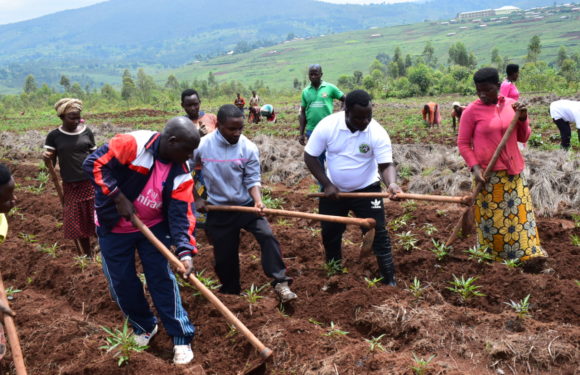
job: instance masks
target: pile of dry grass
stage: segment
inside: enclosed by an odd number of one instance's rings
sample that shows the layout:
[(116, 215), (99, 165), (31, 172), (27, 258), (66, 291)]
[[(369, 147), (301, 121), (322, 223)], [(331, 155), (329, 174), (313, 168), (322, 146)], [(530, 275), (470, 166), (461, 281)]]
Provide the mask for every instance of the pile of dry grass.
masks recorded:
[(305, 165), (303, 160), (304, 148), (296, 140), (279, 138), (265, 135), (258, 135), (252, 139), (260, 151), (261, 166), (263, 179), (271, 183), (281, 183), (290, 186), (298, 184), (301, 180), (310, 175), (310, 173)]

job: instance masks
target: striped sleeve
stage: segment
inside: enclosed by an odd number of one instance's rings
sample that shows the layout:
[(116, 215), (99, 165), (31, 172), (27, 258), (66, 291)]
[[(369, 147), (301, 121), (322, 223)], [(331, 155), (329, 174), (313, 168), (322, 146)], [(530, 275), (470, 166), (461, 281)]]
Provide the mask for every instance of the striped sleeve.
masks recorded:
[(194, 182), (190, 173), (175, 176), (168, 213), (169, 225), (173, 244), (176, 248), (176, 253), (178, 257), (189, 256), (197, 254), (197, 246), (194, 232), (196, 221), (193, 209), (193, 190)]

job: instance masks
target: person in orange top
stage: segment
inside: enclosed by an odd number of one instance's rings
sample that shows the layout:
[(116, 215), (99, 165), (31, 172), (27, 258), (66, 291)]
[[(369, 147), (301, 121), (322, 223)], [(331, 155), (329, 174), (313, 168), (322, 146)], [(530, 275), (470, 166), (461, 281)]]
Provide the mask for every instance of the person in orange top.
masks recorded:
[(242, 112), (243, 113), (245, 105), (245, 101), (243, 97), (241, 97), (240, 93), (237, 93), (237, 96), (234, 102), (234, 105), (239, 108)]
[(438, 104), (433, 102), (428, 102), (423, 108), (422, 113), (423, 119), (428, 127), (433, 127), (431, 126), (439, 125), (441, 121), (441, 118)]

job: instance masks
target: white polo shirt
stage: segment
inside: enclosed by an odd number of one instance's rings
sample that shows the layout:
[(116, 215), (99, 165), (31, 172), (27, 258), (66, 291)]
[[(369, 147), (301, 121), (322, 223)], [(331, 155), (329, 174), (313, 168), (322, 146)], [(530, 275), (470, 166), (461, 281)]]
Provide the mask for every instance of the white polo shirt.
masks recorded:
[(550, 106), (550, 113), (551, 117), (555, 120), (562, 119), (567, 122), (576, 122), (576, 128), (580, 130), (580, 101), (564, 100), (559, 100), (551, 103)]
[(387, 132), (378, 122), (373, 119), (365, 130), (352, 133), (345, 124), (345, 112), (341, 111), (330, 115), (321, 120), (312, 133), (305, 148), (305, 152), (312, 156), (317, 157), (326, 150), (327, 169), (326, 173), (331, 182), (342, 192), (348, 192), (361, 189), (379, 181), (378, 164), (392, 163), (392, 148), (390, 138)]

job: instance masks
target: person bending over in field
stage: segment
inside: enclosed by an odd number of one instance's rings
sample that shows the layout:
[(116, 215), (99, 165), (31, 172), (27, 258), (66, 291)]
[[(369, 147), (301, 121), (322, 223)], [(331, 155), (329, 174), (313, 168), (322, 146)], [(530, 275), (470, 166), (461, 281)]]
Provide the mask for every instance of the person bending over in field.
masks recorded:
[[(0, 244), (5, 240), (8, 230), (8, 223), (5, 215), (16, 205), (16, 197), (14, 194), (15, 186), (15, 182), (8, 167), (3, 164), (0, 164)], [(10, 308), (4, 301), (0, 300), (0, 312), (15, 316), (14, 312)]]
[(272, 284), (281, 301), (285, 303), (298, 297), (290, 290), (289, 285), (293, 280), (287, 276), (279, 244), (272, 232), (270, 225), (260, 212), (264, 207), (260, 193), (261, 179), (259, 153), (256, 145), (242, 134), (244, 123), (241, 111), (233, 105), (223, 105), (218, 112), (218, 130), (204, 138), (195, 154), (194, 164), (201, 165), (205, 179), (208, 195), (207, 202), (196, 196), (196, 206), (199, 211), (206, 211), (206, 205), (230, 205), (255, 207), (256, 213), (209, 211), (207, 215), (206, 232), (214, 247), (215, 269), (222, 285), (220, 291), (227, 294), (241, 294), (240, 279), (239, 248), (240, 230), (244, 229), (252, 233), (260, 245), (263, 270), (267, 276), (273, 278)]
[[(385, 216), (383, 200), (375, 198), (356, 198), (338, 199), (338, 192), (381, 192), (381, 188), (379, 174), (391, 194), (402, 192), (396, 181), (396, 171), (393, 163), (391, 142), (389, 136), (383, 127), (372, 118), (372, 105), (370, 95), (362, 90), (355, 90), (346, 96), (345, 111), (333, 114), (322, 120), (314, 130), (305, 148), (304, 157), (305, 162), (310, 171), (323, 187), (324, 197), (319, 199), (319, 214), (345, 216), (352, 210), (358, 218), (373, 218), (376, 222), (376, 233), (373, 245), (383, 283), (396, 287), (394, 263), (392, 257), (390, 240), (385, 225)], [(346, 228), (344, 224), (326, 222), (322, 222), (322, 238), (327, 262), (342, 260), (341, 250), (342, 236)], [(326, 173), (316, 158), (326, 149), (327, 154), (327, 169)]]
[(259, 123), (260, 121), (260, 98), (257, 94), (256, 91), (252, 91), (252, 96), (249, 101), (249, 113), (248, 122), (251, 123)]
[[(197, 91), (193, 89), (185, 89), (181, 95), (181, 107), (185, 110), (187, 118), (191, 120), (199, 132), (201, 137), (202, 137), (216, 130), (217, 123), (217, 118), (215, 114), (205, 112), (200, 110), (201, 100)], [(201, 168), (198, 167), (194, 169), (193, 177), (194, 179), (194, 188), (200, 197), (206, 199), (207, 195)], [(202, 228), (205, 226), (206, 214), (195, 210), (196, 222), (196, 228)]]
[(200, 140), (199, 132), (186, 117), (176, 117), (169, 120), (161, 133), (143, 130), (114, 136), (109, 142), (98, 149), (85, 160), (83, 167), (94, 183), (96, 195), (97, 233), (101, 250), (103, 270), (108, 281), (111, 294), (133, 327), (135, 340), (139, 345), (146, 346), (158, 330), (157, 321), (145, 298), (141, 281), (137, 276), (135, 266), (135, 249), (139, 254), (145, 277), (153, 302), (167, 332), (174, 340), (174, 364), (186, 364), (194, 360), (191, 345), (195, 330), (182, 305), (177, 281), (166, 259), (132, 223), (131, 216), (136, 214), (166, 246), (174, 245), (177, 255), (186, 269), (185, 278), (193, 271), (192, 256), (197, 253), (196, 241), (193, 235), (195, 220), (193, 213), (193, 180), (186, 162), (190, 159)]
[(579, 144), (580, 142), (580, 101), (564, 100), (560, 100), (550, 103), (550, 115), (560, 131), (561, 137), (561, 148), (565, 150), (569, 150), (571, 143), (571, 123), (574, 122), (576, 126)]
[(452, 124), (453, 132), (456, 133), (456, 127), (457, 125), (460, 121), (462, 114), (466, 107), (462, 106), (459, 102), (453, 102), (452, 107), (453, 107), (451, 115), (452, 119)]
[(80, 100), (72, 98), (63, 98), (56, 103), (54, 107), (62, 123), (60, 127), (51, 131), (46, 138), (44, 149), (43, 158), (54, 165), (58, 159), (63, 186), (63, 223), (64, 235), (66, 239), (78, 240), (84, 254), (91, 256), (93, 251), (91, 247), (90, 238), (95, 236), (94, 213), (94, 190), (90, 180), (83, 172), (82, 165), (85, 158), (97, 148), (92, 131), (84, 123), (81, 119), (81, 113), (83, 105)]
[(429, 102), (425, 104), (422, 110), (422, 115), (424, 123), (430, 128), (434, 126), (438, 126), (441, 122), (441, 118), (439, 110), (439, 105), (433, 102)]
[[(531, 133), (526, 105), (497, 94), (500, 86), (498, 71), (493, 68), (484, 68), (477, 71), (473, 77), (478, 98), (465, 109), (461, 119), (457, 143), (459, 151), (471, 170), (476, 184), (480, 182), (485, 185), (475, 200), (475, 216), (478, 246), (494, 256), (495, 260), (513, 260), (526, 261), (532, 258), (548, 256), (541, 246), (529, 188), (522, 172), (524, 168), (524, 160), (516, 142), (526, 143)], [(512, 133), (490, 175), (485, 179), (483, 174), (509, 125), (519, 109), (519, 116), (515, 131)]]

